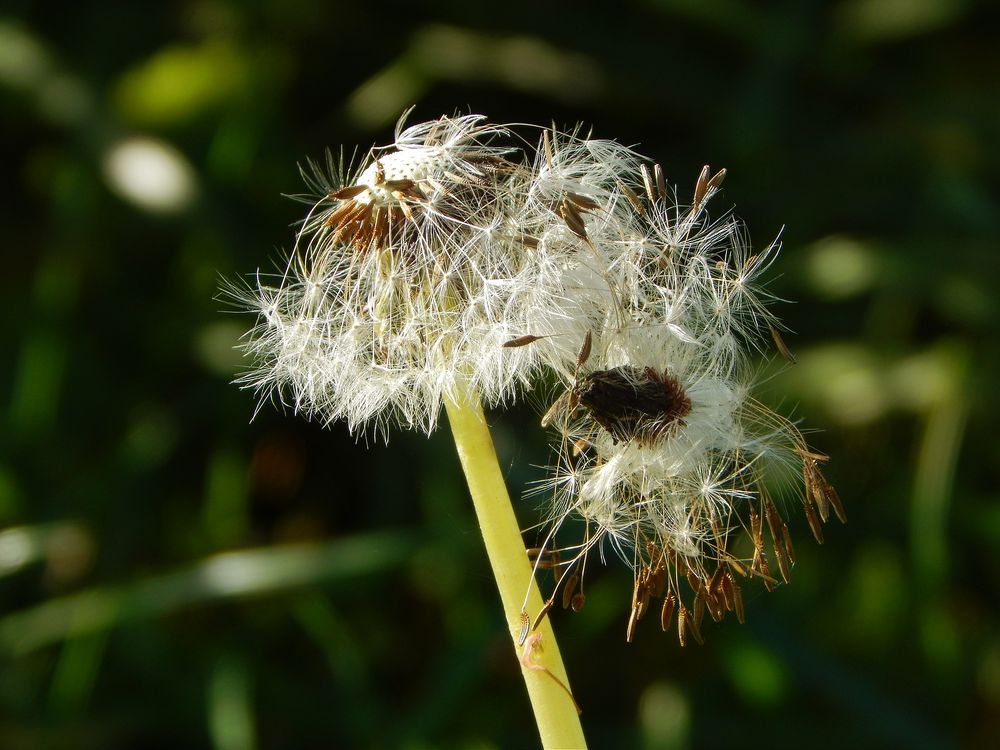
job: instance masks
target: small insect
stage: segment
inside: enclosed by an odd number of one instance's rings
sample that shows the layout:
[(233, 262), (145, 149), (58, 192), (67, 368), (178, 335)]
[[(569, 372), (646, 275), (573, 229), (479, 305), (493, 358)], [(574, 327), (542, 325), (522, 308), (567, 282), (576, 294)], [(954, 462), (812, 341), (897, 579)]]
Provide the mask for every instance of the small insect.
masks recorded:
[(558, 416), (567, 417), (579, 407), (585, 408), (593, 420), (611, 435), (615, 442), (635, 442), (640, 445), (651, 445), (673, 428), (684, 424), (684, 417), (691, 411), (691, 402), (677, 379), (666, 370), (660, 371), (652, 367), (621, 366), (592, 372), (580, 377), (579, 370), (589, 358), (591, 351), (591, 336), (588, 332), (577, 358), (577, 374), (571, 387), (557, 400), (543, 417), (542, 426), (547, 426)]

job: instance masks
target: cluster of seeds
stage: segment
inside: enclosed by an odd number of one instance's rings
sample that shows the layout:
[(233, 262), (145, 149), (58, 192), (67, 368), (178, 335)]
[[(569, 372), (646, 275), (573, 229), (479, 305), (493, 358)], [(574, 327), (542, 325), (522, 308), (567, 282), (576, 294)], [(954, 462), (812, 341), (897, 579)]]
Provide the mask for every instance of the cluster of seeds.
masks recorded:
[[(635, 579), (627, 637), (656, 597), (662, 597), (661, 622), (665, 628), (676, 619), (682, 645), (689, 634), (699, 641), (704, 612), (719, 620), (729, 610), (744, 619), (739, 581), (755, 575), (769, 588), (788, 575), (795, 555), (782, 511), (798, 496), (817, 540), (831, 510), (843, 520), (839, 499), (818, 468), (824, 457), (809, 450), (796, 426), (753, 398), (755, 354), (774, 345), (789, 358), (760, 279), (776, 256), (776, 245), (754, 254), (741, 224), (730, 216), (711, 222), (705, 209), (726, 174), (703, 169), (689, 203), (681, 203), (668, 187), (663, 171), (620, 144), (574, 132), (538, 131), (490, 124), (469, 114), (398, 128), (393, 146), (373, 150), (353, 172), (332, 161), (307, 168), (310, 210), (284, 269), (275, 278), (262, 277), (242, 298), (259, 316), (244, 346), (256, 363), (242, 383), (322, 422), (345, 420), (351, 430), (385, 433), (393, 425), (430, 431), (458, 383), (468, 383), (491, 405), (501, 404), (553, 374), (564, 387), (541, 421), (555, 432), (558, 458), (544, 486), (549, 509), (535, 564), (556, 571), (556, 596), (574, 610), (583, 605), (582, 579), (589, 552), (611, 549), (633, 568)], [(753, 549), (738, 555), (733, 542), (739, 529), (747, 530)], [(562, 537), (582, 525), (582, 538), (567, 545)]]
[[(597, 246), (593, 257), (611, 295), (603, 314), (589, 316), (603, 323), (586, 331), (575, 361), (561, 371), (566, 388), (542, 420), (558, 431), (559, 461), (539, 490), (553, 498), (542, 544), (533, 550), (537, 567), (554, 569), (563, 604), (576, 609), (583, 605), (582, 574), (590, 551), (610, 549), (633, 568), (634, 586), (627, 631), (629, 641), (653, 598), (661, 597), (660, 622), (665, 631), (676, 618), (681, 645), (690, 637), (701, 643), (701, 623), (706, 612), (717, 622), (729, 611), (744, 619), (740, 580), (757, 576), (770, 591), (780, 579), (787, 582), (795, 556), (789, 529), (779, 510), (798, 498), (818, 542), (831, 509), (842, 521), (846, 519), (839, 498), (818, 467), (826, 457), (810, 451), (797, 427), (753, 397), (755, 374), (752, 355), (772, 344), (790, 359), (759, 278), (777, 254), (775, 245), (753, 254), (741, 224), (731, 216), (712, 223), (705, 208), (726, 174), (705, 168), (697, 178), (690, 204), (682, 204), (668, 192), (661, 168), (641, 166), (634, 185), (622, 174), (621, 190), (629, 205), (616, 242)], [(561, 529), (583, 526), (582, 538), (566, 546), (558, 542)], [(745, 554), (735, 551), (741, 529), (752, 543)]]

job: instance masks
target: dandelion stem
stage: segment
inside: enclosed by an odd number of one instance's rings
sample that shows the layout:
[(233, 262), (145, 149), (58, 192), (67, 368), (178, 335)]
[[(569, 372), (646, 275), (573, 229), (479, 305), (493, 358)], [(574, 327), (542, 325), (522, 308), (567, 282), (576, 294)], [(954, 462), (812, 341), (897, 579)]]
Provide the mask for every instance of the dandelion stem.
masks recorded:
[(463, 383), (452, 399), (445, 399), (445, 405), (454, 438), (499, 590), (509, 631), (517, 653), (542, 742), (544, 748), (585, 748), (585, 741), (576, 706), (568, 693), (569, 682), (549, 620), (545, 616), (534, 633), (542, 637), (529, 641), (541, 646), (525, 657), (519, 644), (523, 595), (530, 585), (528, 608), (531, 613), (539, 612), (543, 605), (539, 591), (532, 578), (532, 570), (497, 459), (490, 433), (477, 395)]

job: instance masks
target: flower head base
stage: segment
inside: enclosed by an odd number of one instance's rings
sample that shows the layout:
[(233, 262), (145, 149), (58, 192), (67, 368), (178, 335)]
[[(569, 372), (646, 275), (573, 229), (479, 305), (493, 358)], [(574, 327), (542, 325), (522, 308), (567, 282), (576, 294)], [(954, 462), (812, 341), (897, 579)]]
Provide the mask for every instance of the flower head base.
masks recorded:
[(307, 226), (319, 228), (321, 237), (331, 243), (346, 242), (360, 252), (369, 249), (401, 248), (415, 242), (436, 243), (435, 232), (447, 236), (463, 225), (477, 224), (496, 199), (496, 173), (511, 170), (516, 166), (504, 159), (513, 149), (486, 145), (486, 140), (503, 134), (503, 129), (483, 123), (479, 115), (441, 119), (402, 130), (397, 128), (395, 150), (377, 154), (373, 152), (368, 163), (351, 184), (330, 190), (320, 200), (317, 212)]

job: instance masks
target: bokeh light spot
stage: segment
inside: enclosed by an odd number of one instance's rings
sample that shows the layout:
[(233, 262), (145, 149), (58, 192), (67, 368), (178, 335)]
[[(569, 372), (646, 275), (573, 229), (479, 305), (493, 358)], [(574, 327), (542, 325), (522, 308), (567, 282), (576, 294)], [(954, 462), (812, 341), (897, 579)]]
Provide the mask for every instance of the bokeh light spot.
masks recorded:
[(161, 140), (144, 137), (135, 137), (118, 142), (106, 152), (103, 162), (105, 178), (110, 188), (122, 198), (147, 211), (158, 213), (171, 213), (181, 211), (190, 204), (196, 191), (196, 176), (189, 162), (176, 148)]
[(667, 750), (678, 750), (688, 746), (691, 726), (691, 708), (685, 695), (674, 684), (664, 681), (658, 681), (649, 685), (641, 694), (639, 708), (639, 720), (642, 730), (645, 747)]
[(831, 298), (844, 298), (856, 295), (866, 291), (872, 286), (877, 274), (877, 263), (871, 248), (855, 239), (843, 236), (830, 236), (819, 241), (808, 249), (807, 272), (808, 280), (816, 291)]

